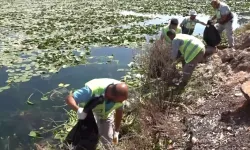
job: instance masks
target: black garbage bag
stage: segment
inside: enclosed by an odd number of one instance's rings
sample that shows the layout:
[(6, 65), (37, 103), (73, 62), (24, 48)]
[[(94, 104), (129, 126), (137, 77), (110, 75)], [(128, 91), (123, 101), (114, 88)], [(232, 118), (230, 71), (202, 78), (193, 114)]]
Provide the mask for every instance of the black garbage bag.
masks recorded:
[(211, 20), (208, 20), (207, 25), (208, 23), (209, 27), (206, 27), (203, 34), (203, 39), (209, 47), (210, 46), (214, 47), (217, 46), (221, 41), (221, 37), (218, 31), (214, 25), (213, 25)]
[(98, 129), (94, 116), (92, 111), (90, 111), (89, 113), (88, 111), (87, 117), (83, 120), (78, 120), (78, 122), (69, 133), (66, 138), (64, 142), (66, 144), (71, 144), (76, 148), (73, 150), (96, 150), (98, 143), (99, 140)]
[(87, 113), (87, 117), (83, 120), (78, 120), (78, 122), (69, 133), (66, 138), (64, 142), (64, 143), (68, 144), (72, 144), (75, 148), (75, 150), (95, 150), (97, 147), (99, 139), (98, 127), (95, 120), (92, 110), (94, 108), (99, 104), (103, 103), (104, 102), (104, 98), (103, 96), (99, 96), (97, 97), (93, 96), (91, 100), (86, 104), (84, 108), (84, 112)]

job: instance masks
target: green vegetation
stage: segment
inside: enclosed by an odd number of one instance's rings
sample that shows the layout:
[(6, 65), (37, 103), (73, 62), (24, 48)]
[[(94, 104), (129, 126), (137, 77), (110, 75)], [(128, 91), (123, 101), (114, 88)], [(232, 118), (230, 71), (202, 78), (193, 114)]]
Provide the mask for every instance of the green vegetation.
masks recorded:
[[(123, 46), (141, 48), (141, 44), (146, 41), (143, 34), (155, 35), (165, 24), (153, 25), (140, 25), (138, 24), (153, 18), (128, 15), (121, 15), (120, 12), (124, 10), (145, 13), (152, 13), (174, 15), (174, 14), (185, 15), (190, 9), (194, 9), (199, 13), (211, 14), (212, 10), (209, 1), (203, 0), (193, 2), (174, 0), (170, 1), (164, 0), (140, 0), (136, 1), (126, 0), (121, 1), (113, 0), (92, 0), (88, 1), (70, 0), (52, 0), (48, 1), (34, 0), (15, 0), (10, 1), (4, 0), (0, 0), (0, 37), (1, 41), (0, 46), (0, 67), (7, 67), (8, 78), (4, 87), (0, 87), (0, 92), (9, 89), (14, 83), (27, 82), (34, 76), (49, 75), (59, 72), (61, 68), (65, 68), (76, 65), (89, 64), (89, 60), (93, 58), (90, 50), (92, 46)], [(137, 92), (133, 93), (133, 99), (136, 99), (135, 105), (139, 109), (129, 109), (124, 120), (124, 125), (122, 131), (123, 135), (134, 133), (136, 138), (143, 140), (140, 136), (143, 126), (139, 120), (134, 118), (143, 115), (141, 108), (145, 109), (145, 104), (151, 105), (145, 99), (155, 99), (161, 111), (170, 105), (179, 105), (185, 109), (184, 105), (179, 103), (183, 98), (187, 96), (185, 92), (176, 99), (172, 89), (159, 88), (169, 84), (167, 80), (162, 83), (157, 80), (150, 80), (147, 71), (149, 63), (148, 51), (141, 57), (135, 60), (135, 64), (123, 79)], [(29, 136), (36, 137), (48, 132), (54, 131), (55, 139), (62, 140), (76, 121), (74, 112), (68, 112), (69, 120), (63, 124), (48, 130), (41, 128), (40, 131), (31, 131)], [(234, 0), (226, 1), (231, 7), (234, 12), (240, 13), (249, 11), (250, 1)], [(197, 81), (192, 83), (187, 90), (195, 96), (196, 91), (191, 87), (198, 85), (207, 86)], [(159, 147), (159, 140), (152, 143), (144, 143), (150, 149)], [(41, 99), (45, 101), (50, 99), (49, 95), (53, 94), (54, 90), (42, 94)], [(104, 56), (99, 59), (106, 58), (105, 62), (115, 61), (113, 56)], [(34, 105), (31, 94), (27, 101), (27, 105)], [(69, 84), (59, 84), (59, 88), (67, 88)], [(163, 101), (162, 97), (169, 98), (168, 102)], [(171, 143), (171, 138), (167, 138), (167, 143)], [(166, 78), (172, 77), (171, 72)], [(152, 83), (158, 86), (151, 86)], [(103, 63), (99, 61), (95, 63)], [(207, 92), (202, 90), (199, 92)]]
[[(137, 47), (146, 40), (142, 34), (147, 34), (151, 35), (156, 34), (163, 25), (158, 25), (140, 26), (136, 24), (152, 18), (129, 15), (121, 15), (119, 12), (123, 10), (131, 10), (137, 12), (167, 14), (186, 14), (190, 8), (195, 8), (200, 13), (211, 13), (211, 8), (209, 3), (203, 0), (195, 3), (178, 3), (174, 1), (164, 1), (160, 0), (154, 1), (148, 1), (144, 0), (133, 2), (128, 0), (124, 1), (86, 1), (70, 0), (58, 1), (54, 0), (50, 1), (37, 1), (23, 0), (9, 1), (1, 0), (1, 4), (0, 20), (1, 30), (0, 37), (2, 42), (0, 54), (0, 65), (8, 68), (7, 72), (9, 77), (6, 82), (8, 85), (0, 88), (0, 92), (9, 88), (12, 83), (25, 82), (29, 81), (31, 77), (46, 74), (57, 73), (61, 68), (65, 68), (73, 65), (86, 64), (90, 53), (89, 47), (94, 45), (105, 46), (130, 46)], [(238, 12), (243, 12), (247, 10), (250, 3), (247, 1), (243, 3), (240, 1), (229, 1), (228, 3), (232, 8)], [(128, 28), (122, 28), (123, 25), (128, 25)], [(80, 52), (80, 55), (74, 52), (76, 51)]]

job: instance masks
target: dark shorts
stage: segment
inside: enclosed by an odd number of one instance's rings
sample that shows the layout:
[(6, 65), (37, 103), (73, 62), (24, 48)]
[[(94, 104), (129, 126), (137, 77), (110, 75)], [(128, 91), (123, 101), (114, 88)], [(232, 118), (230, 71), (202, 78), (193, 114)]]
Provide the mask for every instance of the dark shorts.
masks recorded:
[(185, 34), (192, 35), (194, 31), (194, 29), (189, 29), (185, 27), (182, 27), (182, 34)]

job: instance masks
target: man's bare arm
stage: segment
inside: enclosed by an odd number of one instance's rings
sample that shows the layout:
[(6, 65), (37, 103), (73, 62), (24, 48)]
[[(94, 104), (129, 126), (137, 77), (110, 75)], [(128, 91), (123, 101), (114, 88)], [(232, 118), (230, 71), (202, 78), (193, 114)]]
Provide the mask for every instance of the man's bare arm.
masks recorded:
[(206, 26), (207, 24), (199, 20), (198, 19), (198, 23), (202, 24), (202, 25)]
[(65, 100), (68, 105), (75, 111), (76, 111), (80, 108), (79, 107), (74, 99), (72, 95), (70, 95), (66, 97), (66, 100)]
[(122, 119), (123, 115), (123, 109), (122, 108), (118, 108), (117, 110), (116, 108), (115, 117), (115, 131), (118, 132), (119, 132)]

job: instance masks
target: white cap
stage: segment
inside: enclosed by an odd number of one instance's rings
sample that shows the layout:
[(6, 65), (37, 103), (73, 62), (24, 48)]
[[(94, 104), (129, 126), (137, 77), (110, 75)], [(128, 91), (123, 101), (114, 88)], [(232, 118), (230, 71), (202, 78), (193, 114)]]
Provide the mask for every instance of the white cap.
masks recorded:
[(191, 10), (189, 13), (189, 15), (195, 15), (196, 17), (197, 13), (195, 10)]

